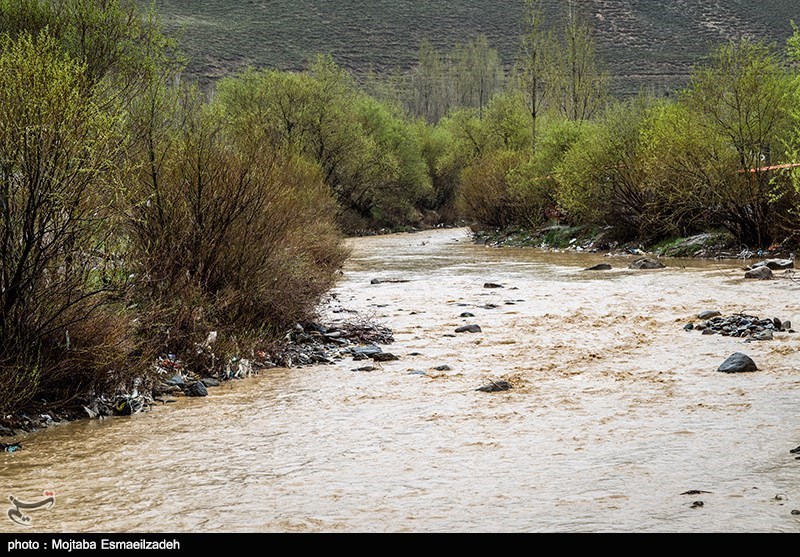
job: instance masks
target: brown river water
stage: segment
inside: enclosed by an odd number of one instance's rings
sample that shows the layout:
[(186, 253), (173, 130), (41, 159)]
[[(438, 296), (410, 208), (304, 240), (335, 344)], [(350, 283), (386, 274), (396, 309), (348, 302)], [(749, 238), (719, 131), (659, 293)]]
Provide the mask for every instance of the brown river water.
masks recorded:
[[(352, 370), (366, 364), (345, 359), (335, 365), (273, 370), (214, 389), (206, 399), (185, 399), (132, 417), (76, 422), (25, 436), (23, 451), (1, 455), (3, 497), (34, 501), (47, 489), (57, 494), (54, 507), (30, 512), (33, 527), (23, 530), (2, 515), (0, 531), (263, 532), (800, 532), (800, 472), (800, 462), (788, 451), (800, 444), (800, 334), (777, 333), (774, 340), (744, 344), (742, 339), (684, 331), (682, 326), (700, 311), (742, 312), (800, 322), (799, 285), (791, 280), (744, 281), (739, 262), (672, 260), (664, 271), (631, 271), (626, 258), (473, 245), (464, 228), (349, 240), (353, 252), (325, 314), (331, 319), (360, 315), (393, 328), (396, 342), (384, 348), (401, 357), (370, 372)], [(715, 371), (722, 361), (737, 350), (751, 355), (760, 368), (756, 373), (724, 374)], [(515, 388), (495, 394), (474, 391), (492, 379), (509, 379)], [(456, 326), (479, 323), (482, 333), (454, 335)], [(601, 261), (613, 264), (611, 272), (587, 272), (580, 270)], [(372, 278), (409, 280), (405, 283), (369, 284)], [(487, 280), (505, 285), (503, 289), (484, 289)], [(681, 495), (691, 489), (711, 493)]]

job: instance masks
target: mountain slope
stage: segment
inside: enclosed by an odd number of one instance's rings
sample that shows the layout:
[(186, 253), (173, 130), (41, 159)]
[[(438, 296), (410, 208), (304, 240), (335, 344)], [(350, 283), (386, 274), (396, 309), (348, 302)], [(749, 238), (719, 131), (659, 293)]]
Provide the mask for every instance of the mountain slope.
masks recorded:
[[(156, 0), (156, 7), (169, 31), (178, 32), (191, 59), (189, 72), (204, 80), (213, 79), (243, 66), (273, 67), (281, 69), (299, 69), (316, 52), (330, 53), (341, 64), (357, 72), (373, 68), (380, 71), (396, 66), (405, 69), (414, 63), (419, 42), (425, 37), (444, 50), (479, 33), (485, 33), (507, 63), (513, 61), (518, 45), (522, 0), (466, 0), (458, 2), (442, 0), (335, 0)], [(630, 93), (643, 86), (665, 91), (685, 84), (691, 65), (700, 61), (710, 45), (743, 35), (782, 44), (791, 32), (790, 19), (800, 20), (800, 3), (795, 0), (584, 0), (578, 3), (594, 24), (601, 53), (613, 77), (617, 93)], [(551, 22), (558, 19), (560, 0), (545, 0), (545, 11)], [(147, 6), (150, 0), (136, 0)]]

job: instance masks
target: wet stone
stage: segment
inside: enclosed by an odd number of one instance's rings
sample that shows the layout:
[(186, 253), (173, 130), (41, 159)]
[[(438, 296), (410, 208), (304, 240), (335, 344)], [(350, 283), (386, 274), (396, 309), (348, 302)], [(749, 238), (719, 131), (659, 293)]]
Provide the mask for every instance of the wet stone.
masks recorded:
[(437, 371), (450, 371), (452, 368), (448, 365), (440, 365), (433, 368), (433, 369)]
[(717, 371), (720, 372), (729, 373), (750, 372), (757, 371), (758, 369), (754, 361), (748, 356), (742, 353), (738, 352), (728, 357), (720, 366)]
[(184, 389), (184, 393), (188, 396), (193, 397), (204, 397), (208, 395), (208, 392), (206, 387), (202, 382), (198, 381), (187, 385)]
[(220, 382), (217, 380), (213, 378), (204, 378), (200, 381), (207, 387), (215, 387), (219, 386)]
[(476, 391), (487, 392), (497, 392), (506, 391), (512, 389), (513, 385), (509, 382), (504, 380), (498, 381), (492, 381), (486, 385), (483, 386), (476, 389)]
[(172, 386), (180, 386), (185, 384), (185, 381), (181, 375), (177, 374), (170, 378), (165, 381), (166, 384)]
[(608, 264), (604, 263), (601, 263), (588, 268), (584, 269), (584, 271), (600, 271), (611, 270), (612, 266)]
[(632, 262), (629, 266), (630, 269), (646, 270), (653, 269), (661, 269), (665, 267), (665, 265), (659, 261), (650, 258), (644, 257), (645, 258), (640, 258)]
[(748, 279), (763, 280), (769, 280), (773, 278), (773, 273), (771, 269), (765, 266), (757, 267), (746, 272), (744, 278)]
[(483, 286), (484, 288), (491, 289), (504, 288), (504, 286), (498, 283), (486, 282)]
[(462, 318), (468, 318), (475, 317), (475, 315), (469, 312), (464, 312), (460, 314), (461, 319)]
[(478, 333), (483, 331), (480, 326), (476, 324), (470, 324), (472, 325), (467, 325), (456, 328), (455, 331), (457, 333)]
[(720, 312), (716, 310), (706, 310), (697, 315), (699, 319), (707, 320), (716, 317), (721, 316), (721, 312)]
[(369, 372), (374, 371), (380, 369), (374, 366), (363, 366), (353, 369), (353, 371), (364, 372)]
[(399, 359), (398, 356), (388, 352), (379, 352), (371, 355), (372, 359), (377, 362), (385, 362), (397, 360)]

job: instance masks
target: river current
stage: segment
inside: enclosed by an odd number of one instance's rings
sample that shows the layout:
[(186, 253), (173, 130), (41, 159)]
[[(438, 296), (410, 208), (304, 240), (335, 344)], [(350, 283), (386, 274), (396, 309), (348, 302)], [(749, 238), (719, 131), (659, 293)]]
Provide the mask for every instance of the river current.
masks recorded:
[[(225, 532), (800, 532), (800, 472), (800, 462), (788, 451), (800, 444), (800, 334), (777, 333), (772, 341), (751, 342), (682, 329), (704, 309), (782, 318), (800, 325), (799, 284), (785, 278), (771, 281), (744, 281), (740, 261), (667, 260), (666, 270), (627, 270), (630, 258), (474, 245), (464, 228), (348, 240), (353, 254), (322, 313), (326, 320), (365, 319), (392, 327), (396, 342), (383, 348), (400, 359), (375, 365), (374, 371), (353, 371), (365, 364), (347, 358), (332, 365), (273, 370), (210, 390), (207, 399), (186, 399), (130, 417), (75, 422), (23, 436), (24, 451), (0, 454), (2, 499), (37, 500), (45, 489), (56, 493), (53, 508), (31, 512), (32, 528), (23, 530), (3, 516), (0, 531)], [(760, 368), (754, 373), (722, 374), (715, 369), (733, 352), (747, 352)], [(474, 389), (498, 379), (513, 383), (510, 391), (485, 394)], [(478, 323), (482, 332), (455, 334), (455, 327)], [(600, 261), (612, 264), (610, 272), (582, 271)], [(499, 283), (504, 288), (484, 289), (485, 282)]]

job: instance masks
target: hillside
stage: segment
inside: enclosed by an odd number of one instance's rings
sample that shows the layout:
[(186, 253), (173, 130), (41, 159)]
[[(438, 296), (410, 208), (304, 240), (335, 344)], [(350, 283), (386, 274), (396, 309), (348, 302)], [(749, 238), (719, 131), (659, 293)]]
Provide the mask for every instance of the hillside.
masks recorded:
[[(179, 33), (191, 59), (189, 72), (203, 80), (214, 79), (247, 65), (292, 69), (301, 68), (310, 55), (320, 52), (331, 53), (339, 63), (357, 72), (374, 68), (379, 71), (397, 66), (405, 69), (414, 63), (420, 39), (427, 37), (444, 50), (479, 33), (486, 34), (508, 64), (516, 55), (522, 2), (518, 0), (466, 0), (459, 2), (439, 0), (418, 1), (412, 0), (339, 0), (335, 1), (301, 0), (155, 0), (168, 31)], [(742, 35), (782, 43), (790, 35), (789, 19), (800, 20), (800, 5), (794, 0), (673, 0), (667, 3), (655, 0), (597, 0), (580, 2), (594, 22), (600, 50), (614, 79), (614, 89), (623, 95), (644, 86), (659, 91), (673, 89), (684, 83), (692, 64), (700, 61), (710, 45)], [(560, 0), (545, 0), (545, 9), (551, 21), (558, 17)], [(137, 0), (146, 6), (151, 0)]]

